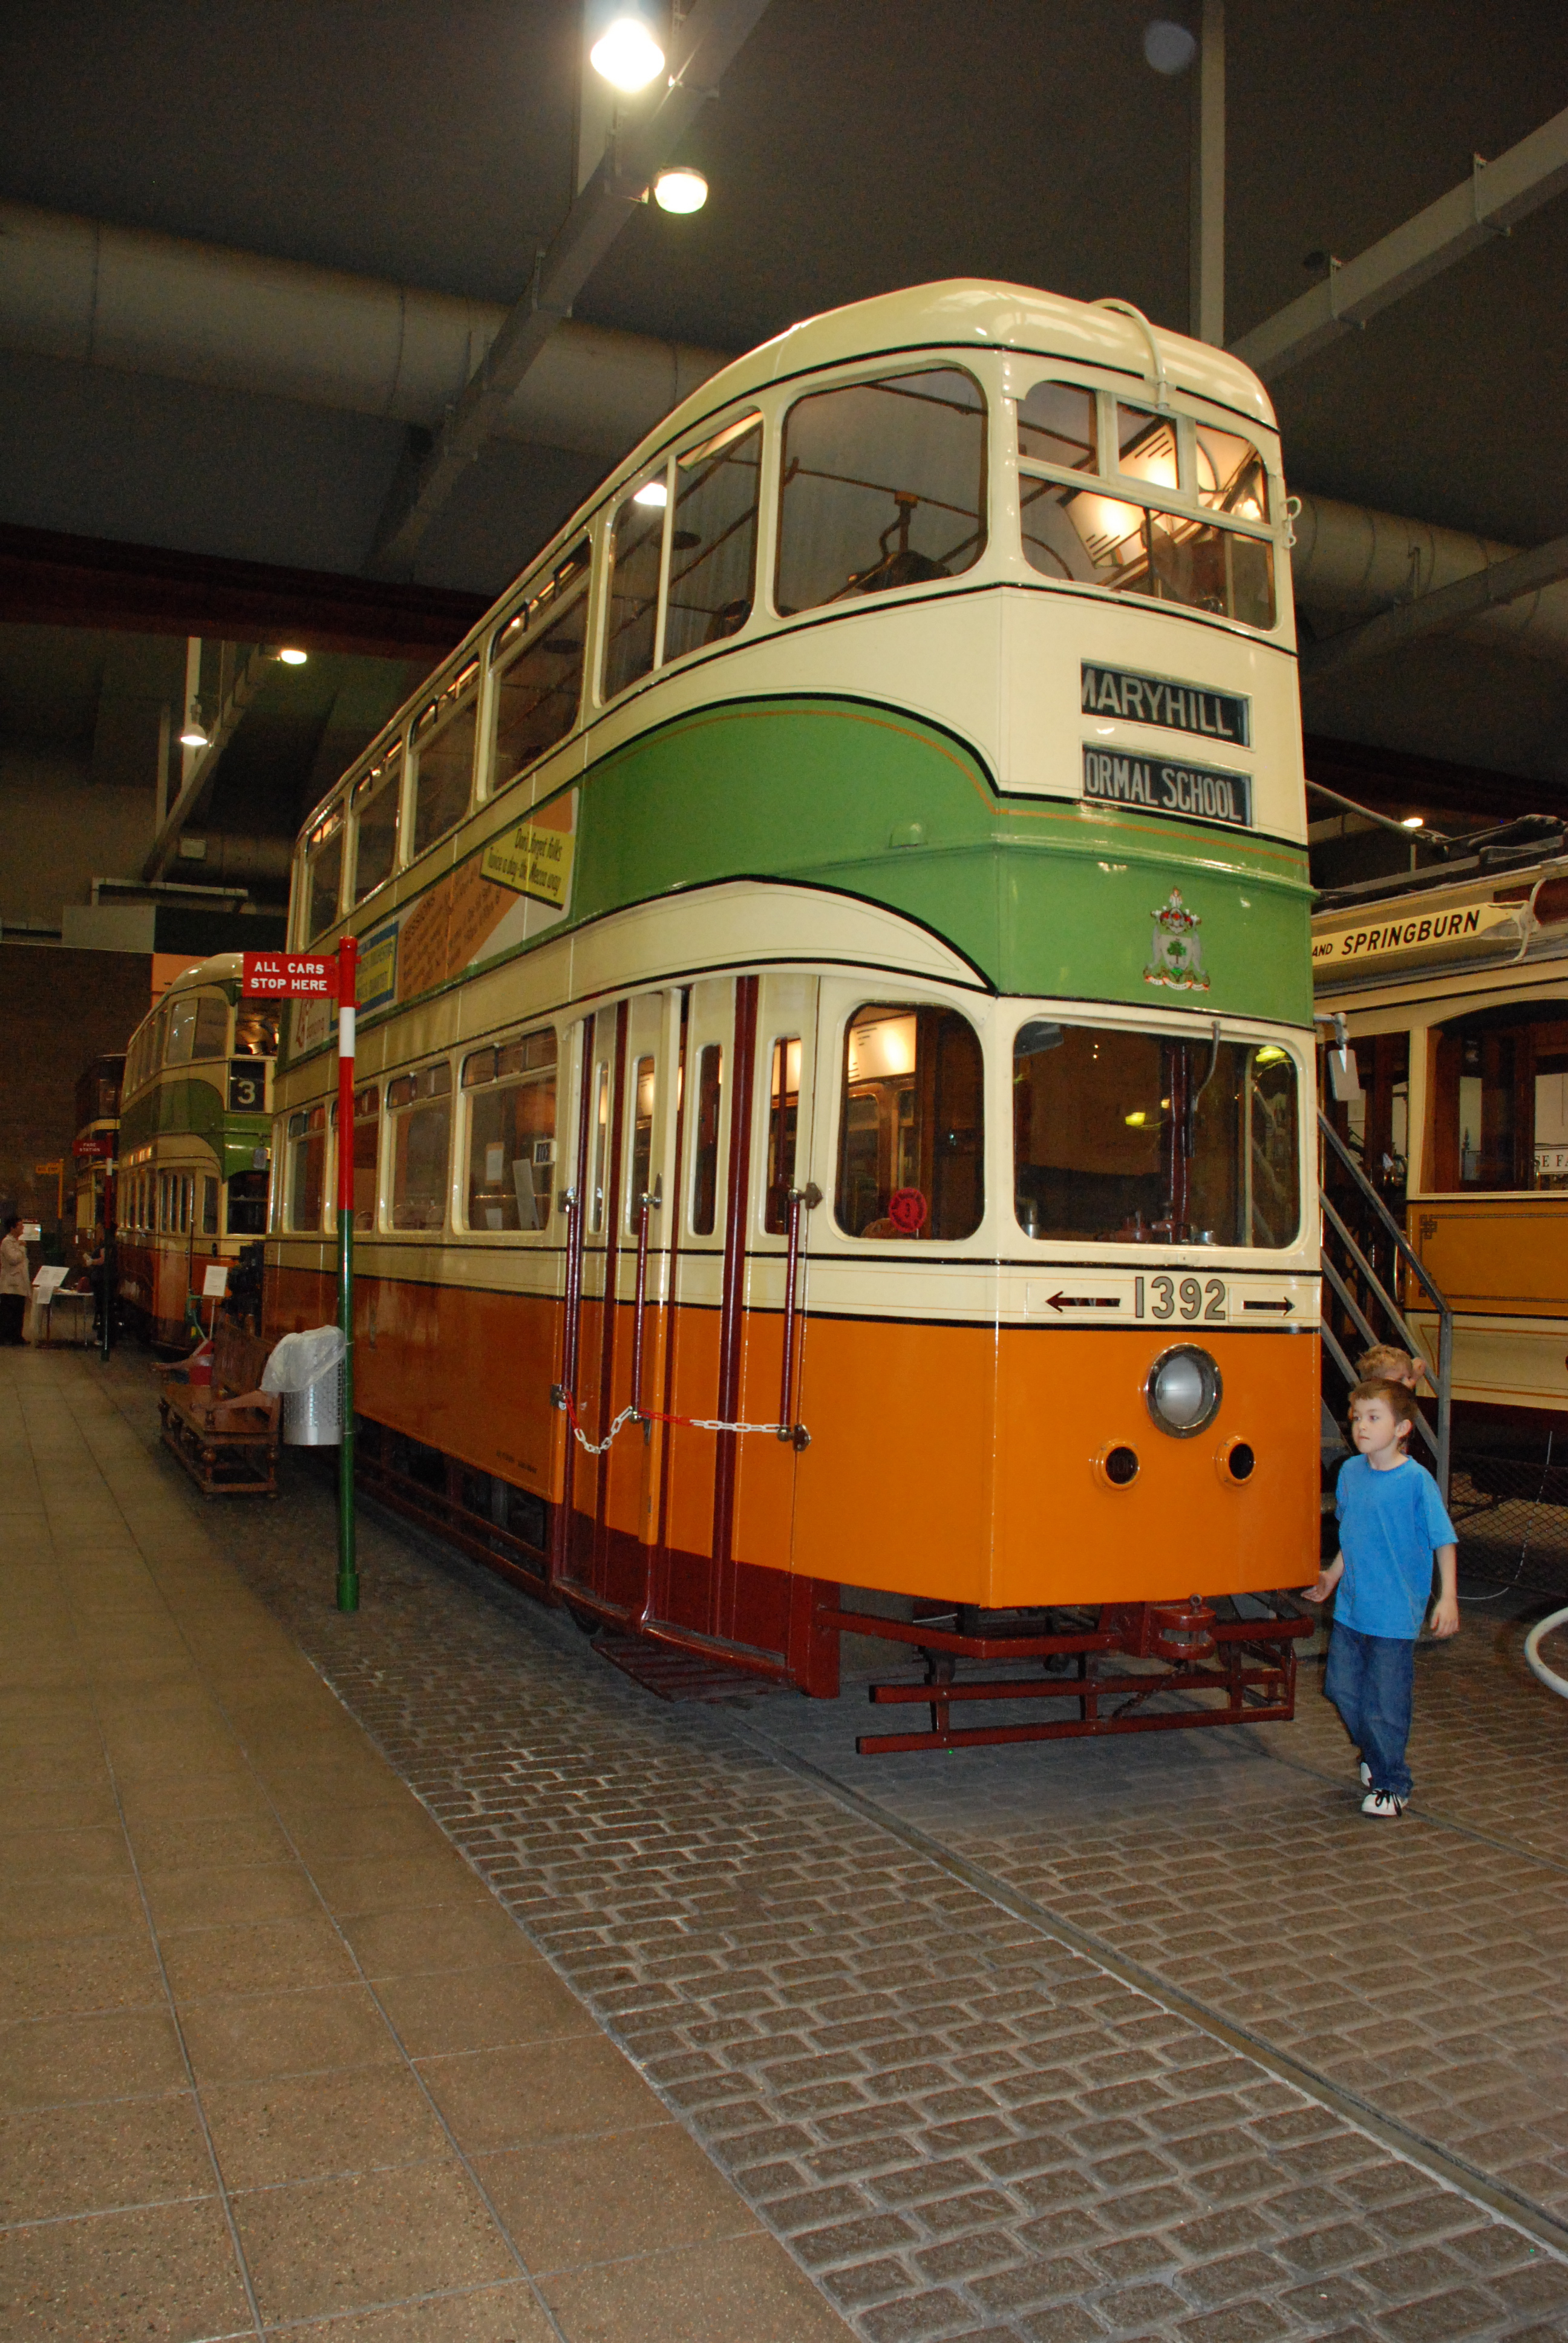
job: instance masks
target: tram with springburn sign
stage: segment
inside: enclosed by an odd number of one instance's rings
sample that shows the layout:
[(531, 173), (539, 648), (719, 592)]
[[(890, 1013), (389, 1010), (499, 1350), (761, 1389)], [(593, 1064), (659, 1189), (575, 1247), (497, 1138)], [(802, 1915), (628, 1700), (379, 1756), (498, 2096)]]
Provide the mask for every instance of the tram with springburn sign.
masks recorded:
[(1308, 886), (1285, 494), (1271, 406), (1246, 367), (1125, 307), (962, 280), (878, 298), (805, 322), (713, 377), (622, 463), (316, 809), (297, 847), (290, 948), (326, 953), (351, 928), (361, 955), (353, 1131), (336, 1129), (329, 1005), (291, 1002), (277, 1074), (266, 1331), (333, 1317), (332, 1161), (353, 1148), (359, 1463), (369, 1486), (593, 1625), (829, 1694), (845, 1629), (888, 1637), (926, 1676), (872, 1687), (875, 1700), (931, 1706), (930, 1729), (868, 1737), (871, 1749), (1288, 1715), (1298, 1616), (1277, 1594), (1316, 1574), (1318, 1279)]

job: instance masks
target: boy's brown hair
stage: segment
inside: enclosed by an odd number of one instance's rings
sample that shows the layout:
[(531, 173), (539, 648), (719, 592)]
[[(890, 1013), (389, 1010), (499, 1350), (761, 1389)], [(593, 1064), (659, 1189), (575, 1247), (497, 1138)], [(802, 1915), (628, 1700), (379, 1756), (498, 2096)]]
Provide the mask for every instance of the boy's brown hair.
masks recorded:
[(1357, 1373), (1364, 1381), (1384, 1381), (1403, 1382), (1413, 1373), (1416, 1384), (1427, 1373), (1426, 1363), (1396, 1346), (1378, 1345), (1368, 1351), (1357, 1363)]
[(1348, 1408), (1362, 1401), (1380, 1400), (1388, 1404), (1397, 1423), (1409, 1426), (1416, 1421), (1419, 1412), (1414, 1393), (1407, 1385), (1374, 1377), (1362, 1380), (1352, 1387), (1349, 1394)]

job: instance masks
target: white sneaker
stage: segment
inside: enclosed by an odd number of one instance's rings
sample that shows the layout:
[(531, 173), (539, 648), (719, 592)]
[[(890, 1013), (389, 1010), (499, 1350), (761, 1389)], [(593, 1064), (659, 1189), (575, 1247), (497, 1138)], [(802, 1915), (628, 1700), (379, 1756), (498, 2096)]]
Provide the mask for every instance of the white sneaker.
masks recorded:
[(1371, 1788), (1372, 1778), (1370, 1765), (1362, 1759), (1359, 1766), (1359, 1777), (1363, 1788)]
[(1366, 1816), (1378, 1818), (1398, 1818), (1404, 1810), (1406, 1802), (1391, 1792), (1372, 1790), (1362, 1802), (1361, 1812)]

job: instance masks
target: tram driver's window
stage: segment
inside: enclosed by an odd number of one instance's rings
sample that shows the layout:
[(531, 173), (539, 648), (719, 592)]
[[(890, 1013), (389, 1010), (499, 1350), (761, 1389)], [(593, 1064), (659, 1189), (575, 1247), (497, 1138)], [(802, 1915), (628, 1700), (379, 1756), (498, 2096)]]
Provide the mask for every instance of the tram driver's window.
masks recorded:
[(438, 1230), (445, 1225), (447, 1202), (451, 1072), (449, 1062), (442, 1061), (389, 1081), (387, 1093), (394, 1136), (390, 1226), (398, 1231)]
[(1568, 1001), (1550, 1000), (1481, 1011), (1444, 1028), (1436, 1038), (1433, 1187), (1441, 1191), (1568, 1190)]
[(401, 776), (400, 743), (383, 765), (374, 768), (356, 784), (354, 793), (357, 836), (353, 899), (357, 905), (391, 877), (396, 862)]
[(668, 489), (663, 469), (642, 481), (618, 507), (611, 531), (611, 573), (604, 661), (603, 697), (608, 700), (652, 670), (655, 658), (659, 573)]
[(1294, 1242), (1300, 1224), (1299, 1108), (1294, 1062), (1280, 1045), (1218, 1042), (1153, 1031), (1075, 1026), (1040, 1017), (1025, 1022), (1015, 1040), (1013, 1087), (1015, 1212), (1027, 1237), (1091, 1242), (1208, 1244), (1281, 1249)]
[(838, 1224), (849, 1235), (875, 1240), (909, 1239), (950, 1242), (969, 1237), (980, 1226), (984, 1209), (982, 1057), (979, 1039), (967, 1018), (942, 1007), (879, 1003), (862, 1006), (850, 1018), (846, 1032), (836, 1204)]
[(276, 1057), (278, 1046), (279, 1011), (276, 1009), (264, 1009), (242, 1003), (236, 1019), (234, 1051), (235, 1056)]
[(717, 1043), (704, 1044), (699, 1057), (689, 1229), (694, 1235), (712, 1235), (716, 1226), (722, 1095), (722, 1051)]
[(772, 1234), (788, 1234), (790, 1192), (795, 1185), (801, 1042), (798, 1036), (778, 1038), (772, 1048), (769, 1113), (767, 1173), (763, 1216), (764, 1230)]
[(664, 648), (666, 661), (732, 635), (746, 624), (753, 608), (762, 437), (760, 421), (754, 418), (720, 435), (678, 458)]
[(467, 1054), (461, 1077), (468, 1102), (467, 1227), (475, 1232), (542, 1232), (549, 1223), (554, 1173), (557, 1065), (557, 1036), (551, 1028)]
[(472, 784), (477, 704), (477, 684), (472, 665), (440, 699), (427, 707), (416, 724), (413, 743), (416, 760), (413, 856), (417, 858), (460, 820), (468, 809)]
[(844, 386), (801, 397), (788, 411), (782, 452), (775, 601), (780, 615), (957, 576), (977, 562), (985, 547), (986, 417), (981, 394), (972, 377), (957, 367), (941, 367)]
[(290, 1116), (287, 1129), (286, 1226), (293, 1231), (314, 1232), (321, 1230), (327, 1165), (327, 1110), (324, 1101)]

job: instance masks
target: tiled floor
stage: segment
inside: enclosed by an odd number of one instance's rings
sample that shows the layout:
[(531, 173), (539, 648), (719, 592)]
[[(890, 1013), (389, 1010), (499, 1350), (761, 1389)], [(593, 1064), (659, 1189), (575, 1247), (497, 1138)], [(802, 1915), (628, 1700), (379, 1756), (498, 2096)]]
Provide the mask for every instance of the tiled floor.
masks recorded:
[[(760, 2295), (693, 2328), (670, 2306), (685, 2258), (665, 2227), (680, 2189), (632, 2157), (673, 2110), (694, 2177), (729, 2171), (750, 2208), (866, 2342), (1263, 2343), (1275, 2337), (1402, 2343), (1568, 2336), (1568, 2267), (1546, 2238), (1568, 2109), (1550, 1980), (1561, 1968), (1556, 1825), (1565, 1717), (1517, 1675), (1517, 1626), (1474, 1634), (1422, 1676), (1422, 1810), (1459, 1814), (1381, 1834), (1356, 1816), (1342, 1744), (1309, 1691), (1300, 1725), (1274, 1732), (863, 1763), (851, 1755), (864, 1693), (827, 1707), (775, 1695), (728, 1713), (661, 1704), (603, 1664), (571, 1626), (461, 1560), (367, 1522), (363, 1611), (347, 1621), (331, 1610), (331, 1507), (325, 1483), (291, 1458), (286, 1503), (202, 1508), (161, 1463), (143, 1462), (186, 1534), (218, 1546), (631, 2058), (658, 2093), (654, 2116), (607, 2148), (590, 2126), (550, 2153), (572, 2157), (555, 2210), (520, 2210), (541, 2154), (506, 2144), (518, 2101), (547, 2133), (557, 2108), (520, 2046), (465, 2096), (462, 2044), (423, 2036), (388, 1983), (376, 1992), (530, 2272), (592, 2261), (576, 2225), (617, 2185), (621, 2258), (568, 2297), (538, 2279), (573, 2334), (786, 2336)], [(1527, 2235), (1214, 2036), (1249, 2028), (1423, 2138), (1451, 2137), (1545, 2225)], [(46, 1368), (92, 1452), (146, 1460), (155, 1433), (143, 1378), (129, 1360)], [(444, 2021), (467, 2006), (452, 1983), (419, 1991)], [(459, 2323), (338, 2331), (484, 2337)], [(1195, 1994), (1209, 2022), (1161, 2006), (1163, 1991)], [(1524, 2143), (1483, 2108), (1488, 2096), (1521, 2112)], [(719, 2253), (779, 2249), (759, 2229)], [(1086, 1928), (1105, 1946), (1102, 1962), (1072, 1947)], [(1137, 1960), (1151, 1994), (1111, 1972)], [(431, 1925), (411, 1907), (387, 1929)]]
[(15, 1354), (0, 1373), (0, 2327), (6, 2342), (136, 2343), (285, 2332), (341, 2343), (720, 2343), (745, 2334), (830, 2343), (844, 2325), (431, 1819), (274, 1618), (213, 1551), (199, 1503), (111, 1404), (81, 1359)]

